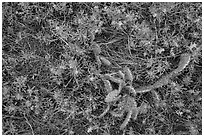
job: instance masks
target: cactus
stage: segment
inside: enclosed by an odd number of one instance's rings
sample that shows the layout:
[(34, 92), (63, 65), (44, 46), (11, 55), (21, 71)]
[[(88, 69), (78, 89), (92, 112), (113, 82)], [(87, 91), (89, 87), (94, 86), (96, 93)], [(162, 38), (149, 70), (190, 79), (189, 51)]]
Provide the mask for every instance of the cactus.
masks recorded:
[(130, 93), (133, 93), (131, 94), (136, 95), (137, 92), (135, 91), (134, 87), (130, 86), (126, 86), (126, 87)]
[(178, 67), (178, 68), (173, 71), (174, 73), (178, 73), (182, 71), (184, 68), (185, 70), (185, 67), (189, 64), (191, 57), (191, 55), (187, 53), (185, 53), (181, 55), (180, 60)]
[(99, 118), (103, 117), (106, 113), (107, 114), (110, 108), (110, 104), (108, 104), (108, 105), (104, 112), (99, 116), (97, 117)]
[(111, 62), (109, 60), (102, 56), (100, 56), (100, 59), (103, 64), (107, 66), (110, 66), (111, 64)]
[(119, 69), (118, 73), (120, 77), (120, 78), (125, 79), (125, 74), (120, 70)]
[(118, 100), (120, 98), (119, 93), (120, 95), (120, 91), (116, 90), (114, 90), (108, 94), (105, 99), (105, 102), (109, 103), (107, 102), (112, 102)]
[(117, 78), (115, 78), (109, 74), (105, 74), (103, 77), (106, 79), (110, 80), (116, 83), (120, 84), (122, 80)]
[(120, 130), (123, 130), (126, 126), (130, 120), (130, 119), (132, 116), (133, 111), (131, 110), (129, 110), (127, 115), (124, 121), (121, 125), (120, 128)]
[(148, 86), (142, 87), (135, 89), (136, 93), (143, 93), (151, 91), (153, 88), (153, 86), (152, 85)]
[(125, 74), (125, 80), (127, 80), (131, 82), (133, 81), (133, 76), (131, 71), (126, 65), (126, 68), (125, 66), (123, 70)]
[(106, 91), (109, 93), (113, 90), (112, 87), (112, 86), (109, 80), (103, 80), (105, 87)]

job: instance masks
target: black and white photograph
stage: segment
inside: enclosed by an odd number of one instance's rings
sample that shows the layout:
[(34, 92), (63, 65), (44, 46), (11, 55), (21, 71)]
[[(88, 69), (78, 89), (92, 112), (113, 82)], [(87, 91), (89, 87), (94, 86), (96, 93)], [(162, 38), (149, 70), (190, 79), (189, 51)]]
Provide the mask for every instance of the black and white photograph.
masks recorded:
[(31, 2), (6, 2), (1, 2), (2, 38), (1, 45), (2, 61), (2, 101), (2, 118), (2, 135), (202, 135), (202, 2), (148, 2), (126, 1), (122, 2), (112, 1), (73, 2), (69, 1)]

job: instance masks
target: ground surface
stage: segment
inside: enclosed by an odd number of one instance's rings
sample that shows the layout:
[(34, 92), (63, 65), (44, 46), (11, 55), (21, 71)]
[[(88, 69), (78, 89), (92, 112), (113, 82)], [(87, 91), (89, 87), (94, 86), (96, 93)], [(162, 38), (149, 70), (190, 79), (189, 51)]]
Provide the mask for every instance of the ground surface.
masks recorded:
[[(10, 135), (33, 134), (39, 135), (52, 134), (68, 135), (75, 134), (84, 135), (125, 134), (129, 135), (136, 134), (148, 134), (152, 135), (157, 134), (202, 134), (202, 38), (202, 3), (186, 3), (2, 3), (2, 21), (3, 19), (2, 36), (2, 110), (3, 134)], [(136, 88), (143, 87), (156, 82), (163, 76), (171, 72), (177, 68), (181, 54), (186, 53), (191, 54), (191, 58), (188, 64), (177, 76), (172, 78), (168, 84), (160, 87), (150, 92), (139, 94), (135, 97), (135, 102), (139, 105), (144, 101), (146, 105), (138, 116), (136, 120), (130, 120), (126, 127), (122, 130), (119, 129), (126, 116), (118, 117), (114, 117), (109, 113), (99, 119), (98, 117), (105, 109), (107, 105), (104, 101), (107, 94), (102, 81), (98, 76), (104, 74), (117, 72), (126, 66), (129, 67), (133, 75), (133, 86)], [(101, 63), (97, 60), (97, 56), (103, 56), (106, 60)], [(108, 65), (108, 61), (112, 64)]]

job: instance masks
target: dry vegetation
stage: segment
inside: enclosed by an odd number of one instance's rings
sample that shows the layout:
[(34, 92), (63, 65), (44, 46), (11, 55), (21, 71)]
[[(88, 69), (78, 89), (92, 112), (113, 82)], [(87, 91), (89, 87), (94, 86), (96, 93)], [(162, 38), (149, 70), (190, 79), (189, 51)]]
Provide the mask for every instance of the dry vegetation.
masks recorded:
[(202, 134), (202, 3), (124, 3), (60, 3), (56, 2), (38, 3), (15, 3), (3, 2), (2, 7), (2, 111), (2, 130), (4, 135), (23, 135), (27, 134), (44, 135), (109, 135), (117, 135), (121, 134), (132, 135), (144, 134), (148, 135), (163, 134), (161, 135)]

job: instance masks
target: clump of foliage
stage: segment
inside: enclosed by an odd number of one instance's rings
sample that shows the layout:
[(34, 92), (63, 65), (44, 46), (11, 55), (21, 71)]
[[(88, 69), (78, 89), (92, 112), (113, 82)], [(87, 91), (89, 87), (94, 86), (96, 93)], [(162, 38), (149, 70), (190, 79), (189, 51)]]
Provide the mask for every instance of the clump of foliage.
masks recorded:
[[(2, 134), (9, 135), (20, 135), (24, 134), (46, 135), (50, 134), (65, 135), (89, 135), (126, 134), (130, 135), (143, 134), (174, 134), (202, 134), (202, 3), (194, 2), (177, 3), (169, 2), (162, 3), (112, 2), (71, 3), (65, 2), (19, 2), (4, 2), (2, 5), (2, 125)], [(176, 76), (169, 78), (170, 82), (149, 92), (137, 94), (134, 98), (134, 102), (141, 108), (142, 108), (136, 119), (130, 121), (124, 128), (120, 130), (120, 126), (124, 120), (126, 115), (119, 117), (114, 117), (108, 113), (104, 116), (99, 118), (100, 114), (106, 109), (106, 103), (104, 100), (107, 95), (106, 88), (101, 77), (106, 74), (115, 73), (127, 67), (132, 71), (132, 85), (135, 89), (153, 84), (172, 72), (178, 67), (180, 60), (180, 56), (186, 53), (191, 55), (189, 62)], [(112, 84), (114, 89), (119, 88), (113, 82)], [(145, 107), (141, 107), (141, 104), (145, 104)]]

